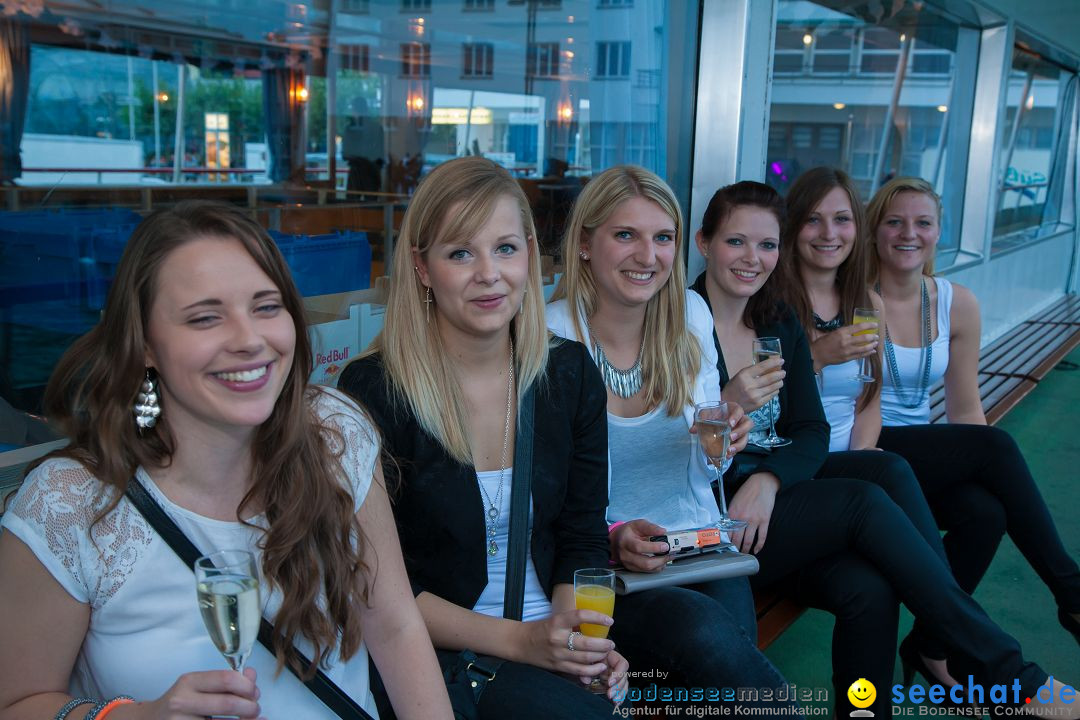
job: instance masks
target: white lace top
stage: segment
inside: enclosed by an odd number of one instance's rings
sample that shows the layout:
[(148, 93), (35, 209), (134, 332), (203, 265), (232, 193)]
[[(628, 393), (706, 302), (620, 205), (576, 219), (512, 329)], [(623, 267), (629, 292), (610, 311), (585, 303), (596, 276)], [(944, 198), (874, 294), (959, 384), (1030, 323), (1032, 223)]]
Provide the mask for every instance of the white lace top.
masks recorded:
[[(24, 542), (57, 581), (74, 599), (91, 606), (90, 622), (71, 677), (69, 691), (74, 695), (107, 698), (126, 693), (140, 701), (158, 698), (185, 672), (228, 668), (206, 633), (196, 602), (194, 574), (125, 499), (91, 529), (92, 518), (109, 502), (103, 485), (75, 460), (51, 459), (30, 473), (2, 521), (3, 527)], [(345, 444), (342, 460), (357, 510), (362, 505), (371, 482), (378, 453), (377, 436), (368, 420), (334, 390), (319, 393), (314, 408), (324, 423), (341, 431)], [(257, 670), (262, 716), (278, 719), (337, 717), (287, 670), (275, 677), (275, 658), (257, 642), (247, 664)], [(249, 549), (258, 556), (259, 531), (236, 522), (223, 521), (200, 516), (169, 501), (144, 469), (138, 468), (137, 477), (190, 540), (204, 553), (220, 549)], [(377, 712), (369, 689), (367, 651), (364, 647), (344, 664), (332, 652), (328, 677), (377, 718)], [(280, 593), (269, 594), (266, 585), (261, 586), (265, 617), (272, 620), (281, 604)], [(300, 641), (297, 646), (310, 658), (311, 647)], [(265, 518), (258, 516), (251, 521), (262, 527)]]

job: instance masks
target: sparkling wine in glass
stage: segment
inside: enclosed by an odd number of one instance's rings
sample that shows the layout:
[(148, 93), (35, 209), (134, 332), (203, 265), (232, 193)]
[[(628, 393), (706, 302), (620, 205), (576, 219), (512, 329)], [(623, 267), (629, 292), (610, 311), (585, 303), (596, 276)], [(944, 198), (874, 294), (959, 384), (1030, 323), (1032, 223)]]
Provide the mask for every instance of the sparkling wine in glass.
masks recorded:
[[(775, 357), (781, 357), (781, 346), (780, 339), (776, 337), (760, 337), (753, 340), (753, 350), (755, 363), (760, 363)], [(767, 437), (756, 442), (760, 446), (770, 448), (784, 446), (790, 444), (791, 440), (777, 435), (775, 428), (775, 414), (774, 405), (770, 399), (768, 404), (770, 424), (770, 431)]]
[[(614, 570), (607, 568), (589, 568), (576, 570), (574, 576), (575, 605), (578, 610), (593, 610), (608, 616), (613, 616), (615, 597)], [(583, 635), (600, 638), (607, 638), (610, 626), (582, 623), (579, 630)], [(607, 694), (607, 689), (601, 678), (593, 678), (588, 686), (591, 692), (598, 694)]]
[(257, 638), (261, 617), (260, 593), (257, 568), (253, 554), (245, 550), (223, 550), (199, 558), (195, 564), (198, 603), (204, 623), (212, 641), (233, 670), (241, 672)]
[(748, 524), (744, 521), (733, 519), (728, 516), (721, 472), (730, 444), (729, 406), (726, 402), (710, 401), (695, 405), (695, 427), (701, 448), (716, 476), (721, 514), (715, 525), (718, 529), (727, 531), (742, 528)]
[[(853, 324), (868, 323), (876, 323), (880, 325), (880, 313), (877, 309), (871, 308), (855, 308), (853, 316)], [(868, 357), (858, 358), (858, 370), (855, 379), (865, 383), (869, 383), (874, 381)], [(872, 329), (866, 329), (854, 333), (855, 336), (872, 334), (876, 331)]]

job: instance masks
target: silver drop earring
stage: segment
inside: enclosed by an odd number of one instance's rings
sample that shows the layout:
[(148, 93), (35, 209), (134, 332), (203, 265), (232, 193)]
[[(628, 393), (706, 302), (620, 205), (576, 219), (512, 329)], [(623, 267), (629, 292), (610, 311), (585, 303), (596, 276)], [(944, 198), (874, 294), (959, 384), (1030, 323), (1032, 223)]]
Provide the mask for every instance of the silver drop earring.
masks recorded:
[(432, 301), (431, 296), (431, 292), (430, 287), (426, 287), (425, 300), (425, 312), (426, 322), (430, 323), (430, 306)]
[(156, 424), (158, 418), (161, 414), (161, 409), (158, 399), (157, 386), (148, 367), (133, 409), (137, 426), (141, 430), (151, 428)]

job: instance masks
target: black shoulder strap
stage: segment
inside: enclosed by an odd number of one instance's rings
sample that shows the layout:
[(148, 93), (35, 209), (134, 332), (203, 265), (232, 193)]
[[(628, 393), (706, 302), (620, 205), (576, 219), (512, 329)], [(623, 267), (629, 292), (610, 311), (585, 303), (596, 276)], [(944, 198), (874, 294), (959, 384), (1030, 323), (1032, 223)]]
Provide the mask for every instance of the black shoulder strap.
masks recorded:
[[(196, 560), (203, 555), (163, 510), (137, 479), (133, 477), (128, 485), (126, 496), (161, 537), (193, 572)], [(343, 720), (373, 720), (369, 714), (321, 671), (317, 670), (312, 680), (301, 680), (316, 697)], [(274, 627), (262, 617), (258, 637), (259, 642), (274, 654), (273, 637)], [(302, 666), (309, 666), (310, 660), (293, 647), (292, 651)], [(290, 671), (296, 674), (291, 664), (286, 664)]]
[(515, 439), (515, 450), (511, 493), (509, 535), (504, 601), (504, 618), (522, 620), (526, 561), (528, 549), (528, 526), (531, 485), (534, 431), (535, 383), (527, 390), (521, 402)]

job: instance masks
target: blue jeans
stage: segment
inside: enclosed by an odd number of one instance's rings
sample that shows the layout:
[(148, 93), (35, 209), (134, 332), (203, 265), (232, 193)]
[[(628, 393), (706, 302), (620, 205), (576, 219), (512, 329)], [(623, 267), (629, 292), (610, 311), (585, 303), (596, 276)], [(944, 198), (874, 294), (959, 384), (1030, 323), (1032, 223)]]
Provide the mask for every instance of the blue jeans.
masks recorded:
[[(747, 579), (741, 577), (686, 586), (670, 586), (617, 597), (610, 637), (630, 663), (631, 685), (644, 689), (653, 682), (662, 687), (693, 688), (742, 688), (775, 689), (787, 685), (787, 680), (756, 647), (756, 624), (753, 601)], [(739, 702), (743, 706), (766, 707), (797, 706), (797, 702)], [(724, 702), (679, 702), (682, 707), (718, 705)], [(668, 674), (662, 678), (657, 671)]]

